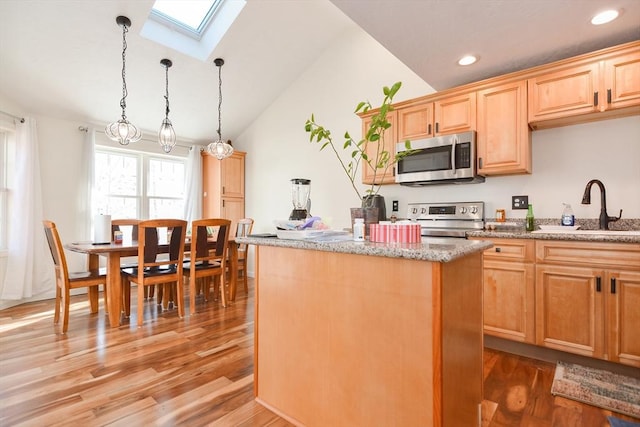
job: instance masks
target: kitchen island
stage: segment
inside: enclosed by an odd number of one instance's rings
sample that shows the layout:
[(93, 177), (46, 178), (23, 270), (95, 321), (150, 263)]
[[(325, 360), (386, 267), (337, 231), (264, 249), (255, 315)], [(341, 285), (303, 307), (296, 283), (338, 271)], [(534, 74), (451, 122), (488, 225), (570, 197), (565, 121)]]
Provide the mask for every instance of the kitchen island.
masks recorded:
[(438, 239), (420, 244), (394, 245), (372, 243), (299, 241), (248, 237), (237, 241), (256, 245), (255, 356), (254, 389), (257, 401), (298, 426), (479, 426), (482, 395), (482, 251), (490, 247), (492, 243), (459, 239)]

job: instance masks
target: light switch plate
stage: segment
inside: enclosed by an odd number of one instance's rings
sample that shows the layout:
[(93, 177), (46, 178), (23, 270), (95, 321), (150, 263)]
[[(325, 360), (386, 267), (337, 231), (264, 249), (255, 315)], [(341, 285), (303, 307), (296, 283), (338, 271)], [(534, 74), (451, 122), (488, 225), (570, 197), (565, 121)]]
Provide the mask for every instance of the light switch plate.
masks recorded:
[(399, 205), (398, 200), (393, 200), (392, 203), (392, 210), (393, 212), (397, 212), (399, 209)]
[(527, 194), (522, 196), (512, 196), (512, 209), (515, 210), (524, 209), (528, 209), (528, 198)]

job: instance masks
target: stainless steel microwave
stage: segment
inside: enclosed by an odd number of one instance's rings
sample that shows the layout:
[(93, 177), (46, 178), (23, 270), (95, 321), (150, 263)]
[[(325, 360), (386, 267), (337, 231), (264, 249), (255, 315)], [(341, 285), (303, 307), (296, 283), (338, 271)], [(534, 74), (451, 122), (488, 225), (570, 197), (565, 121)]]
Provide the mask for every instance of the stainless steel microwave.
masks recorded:
[[(413, 186), (420, 186), (434, 184), (459, 183), (471, 183), (484, 182), (484, 177), (477, 174), (476, 146), (476, 134), (473, 130), (468, 132), (441, 136), (426, 139), (411, 141), (411, 148), (414, 152), (398, 161), (396, 175), (396, 182), (402, 185)], [(405, 143), (401, 142), (396, 145), (396, 154), (406, 150)]]

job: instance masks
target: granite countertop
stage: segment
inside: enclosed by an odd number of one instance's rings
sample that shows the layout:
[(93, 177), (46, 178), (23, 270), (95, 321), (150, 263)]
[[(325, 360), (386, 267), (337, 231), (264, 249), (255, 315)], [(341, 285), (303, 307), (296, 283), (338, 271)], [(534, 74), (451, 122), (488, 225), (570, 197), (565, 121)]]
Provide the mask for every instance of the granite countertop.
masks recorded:
[(436, 262), (449, 262), (473, 253), (482, 251), (493, 246), (492, 242), (484, 241), (476, 241), (457, 238), (434, 238), (426, 239), (422, 243), (404, 244), (394, 243), (396, 244), (346, 241), (318, 242), (309, 239), (305, 240), (295, 240), (279, 239), (275, 237), (237, 237), (235, 242), (251, 244), (282, 247), (364, 255), (420, 260)]
[(466, 233), (467, 238), (479, 237), (486, 238), (519, 239), (554, 240), (576, 241), (599, 242), (622, 243), (640, 243), (640, 233), (633, 235), (621, 235), (614, 231), (604, 231), (600, 232), (595, 230), (588, 232), (594, 234), (577, 234), (562, 232), (560, 233), (551, 231), (547, 232), (536, 231), (538, 232), (528, 232), (521, 229), (513, 230), (475, 231)]

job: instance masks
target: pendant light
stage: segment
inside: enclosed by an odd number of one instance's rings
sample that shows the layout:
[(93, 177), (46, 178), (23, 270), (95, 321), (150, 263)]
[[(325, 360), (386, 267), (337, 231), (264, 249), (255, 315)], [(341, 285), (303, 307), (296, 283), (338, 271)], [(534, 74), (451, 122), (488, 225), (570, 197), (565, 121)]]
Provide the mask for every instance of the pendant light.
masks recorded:
[(213, 63), (218, 67), (219, 73), (219, 92), (218, 115), (218, 130), (217, 128), (218, 139), (207, 146), (207, 152), (211, 155), (215, 156), (217, 159), (221, 160), (231, 156), (234, 150), (230, 144), (222, 140), (221, 133), (221, 115), (222, 95), (222, 91), (221, 68), (225, 61), (221, 58), (216, 58)]
[(166, 102), (165, 115), (158, 133), (158, 141), (164, 152), (169, 153), (176, 144), (176, 135), (171, 122), (168, 117), (170, 112), (169, 105), (168, 80), (168, 70), (172, 65), (172, 61), (168, 59), (163, 59), (159, 62), (165, 69), (165, 95), (164, 97)]
[(122, 110), (121, 119), (108, 125), (105, 129), (106, 135), (111, 139), (118, 142), (122, 145), (127, 145), (132, 142), (136, 142), (140, 140), (142, 136), (142, 132), (135, 126), (128, 121), (126, 117), (126, 98), (128, 94), (126, 84), (125, 61), (126, 47), (127, 49), (126, 38), (126, 34), (132, 22), (126, 16), (117, 16), (116, 23), (122, 27), (123, 33), (122, 68), (122, 97), (120, 103)]

